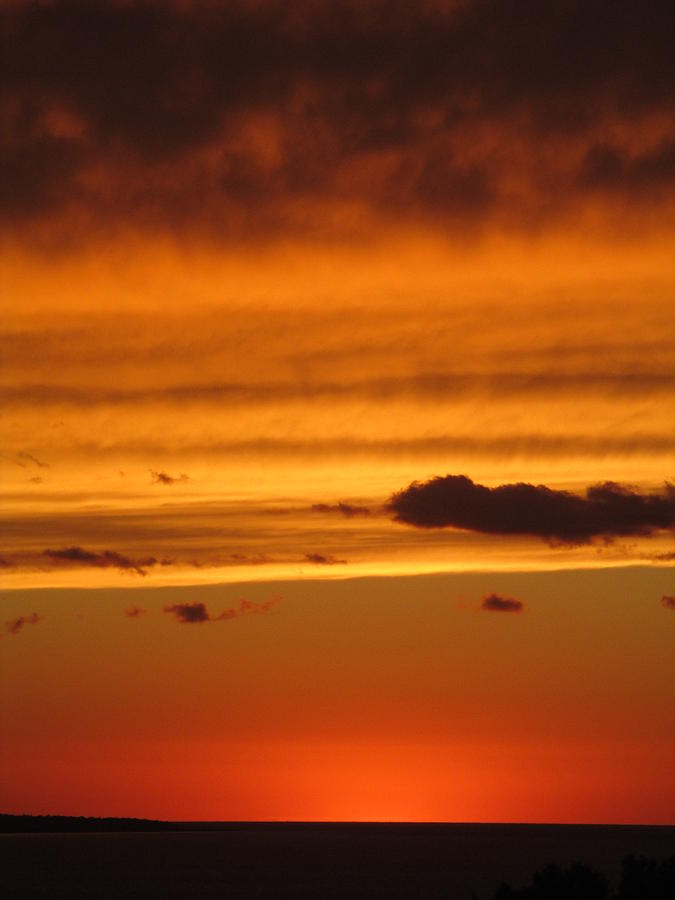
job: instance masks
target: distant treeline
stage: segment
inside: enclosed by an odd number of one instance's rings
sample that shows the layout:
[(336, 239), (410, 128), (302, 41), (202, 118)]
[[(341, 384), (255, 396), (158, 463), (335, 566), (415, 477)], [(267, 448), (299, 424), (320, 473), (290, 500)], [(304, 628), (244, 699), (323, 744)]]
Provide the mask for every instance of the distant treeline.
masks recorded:
[(131, 818), (115, 818), (77, 817), (53, 815), (20, 815), (0, 814), (0, 833), (55, 833), (78, 832), (115, 832), (138, 831), (161, 831), (180, 830), (180, 827), (168, 822)]
[(675, 856), (659, 861), (643, 857), (627, 856), (622, 863), (620, 882), (616, 890), (612, 890), (608, 881), (603, 875), (586, 865), (576, 864), (566, 868), (550, 865), (535, 873), (531, 885), (520, 889), (514, 889), (504, 883), (496, 892), (493, 900), (675, 900)]

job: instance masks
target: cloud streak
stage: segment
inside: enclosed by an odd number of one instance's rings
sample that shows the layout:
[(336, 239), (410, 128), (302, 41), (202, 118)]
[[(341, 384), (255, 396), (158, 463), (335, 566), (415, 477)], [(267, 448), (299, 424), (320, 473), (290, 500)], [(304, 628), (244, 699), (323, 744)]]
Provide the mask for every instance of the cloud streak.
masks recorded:
[(329, 504), (321, 503), (313, 504), (311, 508), (312, 512), (324, 514), (339, 514), (347, 518), (361, 517), (371, 516), (371, 509), (367, 507), (341, 502), (336, 504)]
[(172, 476), (163, 471), (150, 470), (153, 484), (170, 485), (183, 482), (190, 480), (188, 475), (182, 473), (178, 476)]
[(138, 618), (146, 614), (147, 614), (147, 610), (138, 606), (130, 606), (125, 609), (124, 613), (126, 617), (131, 618)]
[[(46, 549), (42, 555), (56, 566), (83, 567), (89, 567), (105, 569), (111, 568), (133, 572), (142, 576), (147, 575), (147, 569), (158, 564), (158, 560), (152, 556), (139, 559), (135, 559), (110, 550), (99, 552), (89, 551), (77, 545), (60, 549)], [(167, 564), (168, 560), (163, 560), (161, 564)]]
[(321, 565), (325, 566), (329, 565), (346, 564), (347, 560), (343, 559), (339, 559), (329, 554), (311, 553), (306, 553), (304, 559), (305, 561), (316, 565)]
[(275, 596), (266, 601), (260, 603), (243, 598), (236, 607), (227, 609), (216, 615), (212, 615), (204, 603), (197, 601), (164, 606), (164, 612), (173, 615), (180, 624), (203, 624), (230, 620), (251, 614), (262, 614), (267, 612), (280, 601), (281, 597)]
[(420, 528), (454, 528), (491, 534), (536, 536), (550, 543), (577, 545), (588, 543), (595, 538), (612, 539), (619, 536), (638, 535), (644, 536), (675, 526), (675, 489), (668, 483), (660, 493), (644, 494), (610, 481), (588, 487), (583, 496), (538, 485), (524, 483), (508, 484), (493, 488), (475, 483), (463, 474), (434, 478), (424, 483), (414, 482), (390, 498), (388, 508), (396, 521)]

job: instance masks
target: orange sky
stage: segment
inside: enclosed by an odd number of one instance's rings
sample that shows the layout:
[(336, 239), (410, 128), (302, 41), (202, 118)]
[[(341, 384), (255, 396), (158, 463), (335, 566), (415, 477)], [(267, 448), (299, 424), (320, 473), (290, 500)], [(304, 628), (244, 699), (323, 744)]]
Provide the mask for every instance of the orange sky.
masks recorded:
[[(630, 569), (555, 573), (446, 575), (284, 583), (279, 601), (267, 612), (245, 614), (230, 620), (182, 624), (163, 610), (178, 603), (203, 602), (212, 616), (239, 605), (241, 597), (263, 604), (280, 589), (277, 583), (149, 590), (145, 588), (11, 592), (3, 597), (8, 616), (36, 609), (45, 619), (3, 640), (4, 803), (13, 810), (203, 818), (387, 819), (668, 822), (672, 813), (673, 680), (664, 676), (672, 664), (672, 613), (655, 600), (672, 582), (665, 570)], [(521, 599), (525, 608), (517, 615), (481, 611), (480, 598), (493, 591)]]
[[(673, 597), (675, 302), (672, 71), (665, 20), (620, 2), (608, 23), (601, 3), (570, 4), (566, 11), (488, 3), (231, 3), (25, 3), (1, 3), (11, 39), (8, 88), (0, 112), (10, 176), (2, 207), (2, 505), (0, 569), (3, 758), (0, 806), (8, 811), (224, 819), (382, 819), (672, 822)], [(457, 475), (473, 480), (468, 494), (456, 499)]]

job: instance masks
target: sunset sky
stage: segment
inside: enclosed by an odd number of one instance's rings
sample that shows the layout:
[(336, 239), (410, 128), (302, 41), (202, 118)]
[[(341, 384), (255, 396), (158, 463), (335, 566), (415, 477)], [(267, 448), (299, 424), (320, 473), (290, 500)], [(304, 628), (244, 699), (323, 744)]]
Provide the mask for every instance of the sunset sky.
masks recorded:
[(380, 820), (675, 823), (675, 137), (672, 3), (619, 0), (399, 0), (81, 0), (0, 0), (5, 74), (0, 110), (2, 193), (0, 672), (0, 811), (193, 819)]

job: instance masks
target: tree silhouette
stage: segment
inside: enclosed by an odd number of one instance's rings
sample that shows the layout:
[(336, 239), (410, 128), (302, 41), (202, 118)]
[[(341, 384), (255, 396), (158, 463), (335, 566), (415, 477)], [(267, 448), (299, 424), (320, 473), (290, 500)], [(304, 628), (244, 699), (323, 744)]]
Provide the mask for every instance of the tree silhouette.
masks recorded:
[(557, 865), (550, 865), (534, 874), (532, 885), (521, 889), (514, 889), (505, 884), (500, 887), (495, 896), (495, 900), (609, 900), (609, 884), (603, 876), (586, 865), (575, 864), (567, 868), (562, 868)]
[(523, 888), (515, 889), (506, 884), (501, 885), (494, 896), (494, 900), (675, 900), (675, 856), (660, 861), (643, 857), (627, 856), (622, 863), (621, 878), (617, 891), (611, 894), (608, 882), (602, 875), (586, 865), (577, 863), (565, 869), (555, 865), (550, 865), (534, 874), (532, 884)]
[(653, 859), (629, 856), (624, 859), (622, 865), (622, 876), (617, 895), (617, 900), (673, 900), (675, 896), (675, 856), (671, 857), (660, 862)]

